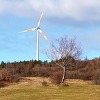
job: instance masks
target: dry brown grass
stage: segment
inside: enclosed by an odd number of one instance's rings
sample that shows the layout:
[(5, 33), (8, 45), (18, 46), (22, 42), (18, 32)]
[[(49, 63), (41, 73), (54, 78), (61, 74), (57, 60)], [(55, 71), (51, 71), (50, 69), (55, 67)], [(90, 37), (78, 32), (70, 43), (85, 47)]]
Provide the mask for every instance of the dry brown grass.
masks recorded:
[(43, 82), (47, 82), (47, 83), (50, 87), (52, 85), (49, 79), (49, 78), (35, 77), (23, 77), (19, 80), (21, 81), (17, 83), (13, 83), (9, 84), (10, 85), (4, 88), (15, 88), (13, 89), (20, 88), (36, 88), (41, 87)]
[(80, 85), (92, 85), (94, 83), (92, 81), (88, 81), (77, 79), (68, 79), (65, 81), (69, 84), (73, 84)]
[[(17, 83), (13, 83), (9, 84), (10, 85), (4, 88), (10, 88), (14, 89), (23, 88), (21, 89), (26, 88), (38, 88), (43, 86), (43, 84), (41, 83), (46, 82), (48, 86), (54, 86), (54, 87), (57, 85), (52, 84), (49, 78), (37, 77), (23, 77), (19, 80), (21, 81)], [(92, 84), (94, 83), (90, 81), (86, 81), (77, 79), (67, 79), (65, 82), (66, 84), (71, 85), (85, 85)]]

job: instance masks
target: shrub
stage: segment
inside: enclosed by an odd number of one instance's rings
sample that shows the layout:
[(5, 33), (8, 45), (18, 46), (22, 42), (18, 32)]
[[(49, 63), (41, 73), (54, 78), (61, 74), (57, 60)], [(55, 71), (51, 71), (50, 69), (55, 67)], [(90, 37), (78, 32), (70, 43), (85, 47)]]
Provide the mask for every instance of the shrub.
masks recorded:
[(0, 88), (5, 87), (7, 84), (5, 82), (1, 81), (0, 82)]
[(42, 84), (42, 86), (48, 86), (48, 83), (45, 81), (43, 81)]
[(4, 69), (0, 70), (0, 80), (3, 81), (10, 81), (10, 73), (7, 69), (3, 68)]
[(63, 70), (60, 68), (51, 73), (50, 78), (52, 83), (57, 84), (61, 84), (63, 74)]
[(94, 74), (93, 79), (94, 83), (98, 85), (100, 85), (100, 69), (97, 69)]
[(20, 78), (20, 76), (18, 75), (14, 75), (12, 76), (11, 77), (11, 82), (19, 82)]

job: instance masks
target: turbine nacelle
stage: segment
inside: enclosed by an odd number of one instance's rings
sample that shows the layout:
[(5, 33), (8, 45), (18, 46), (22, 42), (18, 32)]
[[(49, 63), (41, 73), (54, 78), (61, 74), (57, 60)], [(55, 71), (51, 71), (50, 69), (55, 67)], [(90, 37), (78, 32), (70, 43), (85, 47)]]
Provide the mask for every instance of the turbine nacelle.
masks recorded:
[(41, 29), (39, 28), (41, 27), (37, 27), (37, 30)]

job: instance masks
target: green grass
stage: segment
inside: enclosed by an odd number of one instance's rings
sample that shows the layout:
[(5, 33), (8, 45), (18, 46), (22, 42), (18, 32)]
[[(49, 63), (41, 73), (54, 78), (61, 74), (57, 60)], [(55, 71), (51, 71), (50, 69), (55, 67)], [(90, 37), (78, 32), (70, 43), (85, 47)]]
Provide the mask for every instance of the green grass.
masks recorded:
[(70, 85), (66, 87), (62, 86), (45, 86), (34, 88), (21, 88), (15, 89), (13, 88), (14, 89), (10, 88), (1, 88), (0, 91), (0, 100), (100, 100), (100, 85), (89, 85), (85, 84), (87, 85), (70, 84)]

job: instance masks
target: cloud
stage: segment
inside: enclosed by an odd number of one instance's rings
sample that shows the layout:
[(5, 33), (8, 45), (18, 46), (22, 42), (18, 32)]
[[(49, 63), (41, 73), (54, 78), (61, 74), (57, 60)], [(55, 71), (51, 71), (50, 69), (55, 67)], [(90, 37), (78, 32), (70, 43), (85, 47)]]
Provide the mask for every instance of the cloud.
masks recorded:
[(15, 0), (17, 1), (13, 0), (0, 0), (0, 13), (3, 14), (9, 12), (7, 13), (11, 13), (18, 16), (24, 16), (25, 17), (34, 15), (35, 12), (40, 12), (45, 10), (46, 8), (47, 10), (50, 9), (48, 10), (53, 9), (52, 5), (53, 7), (53, 2), (50, 0), (33, 0), (35, 1), (31, 0)]
[(100, 5), (100, 1), (96, 0), (87, 0), (89, 1), (85, 0), (73, 0), (75, 1), (71, 0), (60, 0), (60, 8), (62, 12), (62, 14), (66, 15), (64, 16), (69, 16), (70, 17), (78, 20), (82, 20), (87, 19), (88, 20), (93, 19), (97, 18), (95, 19), (99, 18), (100, 14), (100, 9), (99, 11)]
[(79, 21), (97, 21), (99, 20), (100, 22), (100, 1), (98, 0), (87, 0), (89, 1), (85, 0), (54, 0), (56, 1), (52, 0), (15, 0), (17, 1), (13, 0), (0, 0), (0, 13), (6, 13), (6, 12), (14, 14), (18, 16), (31, 16), (35, 14), (35, 12), (41, 13), (40, 12), (44, 11), (46, 16), (51, 17), (63, 18), (67, 18)]

